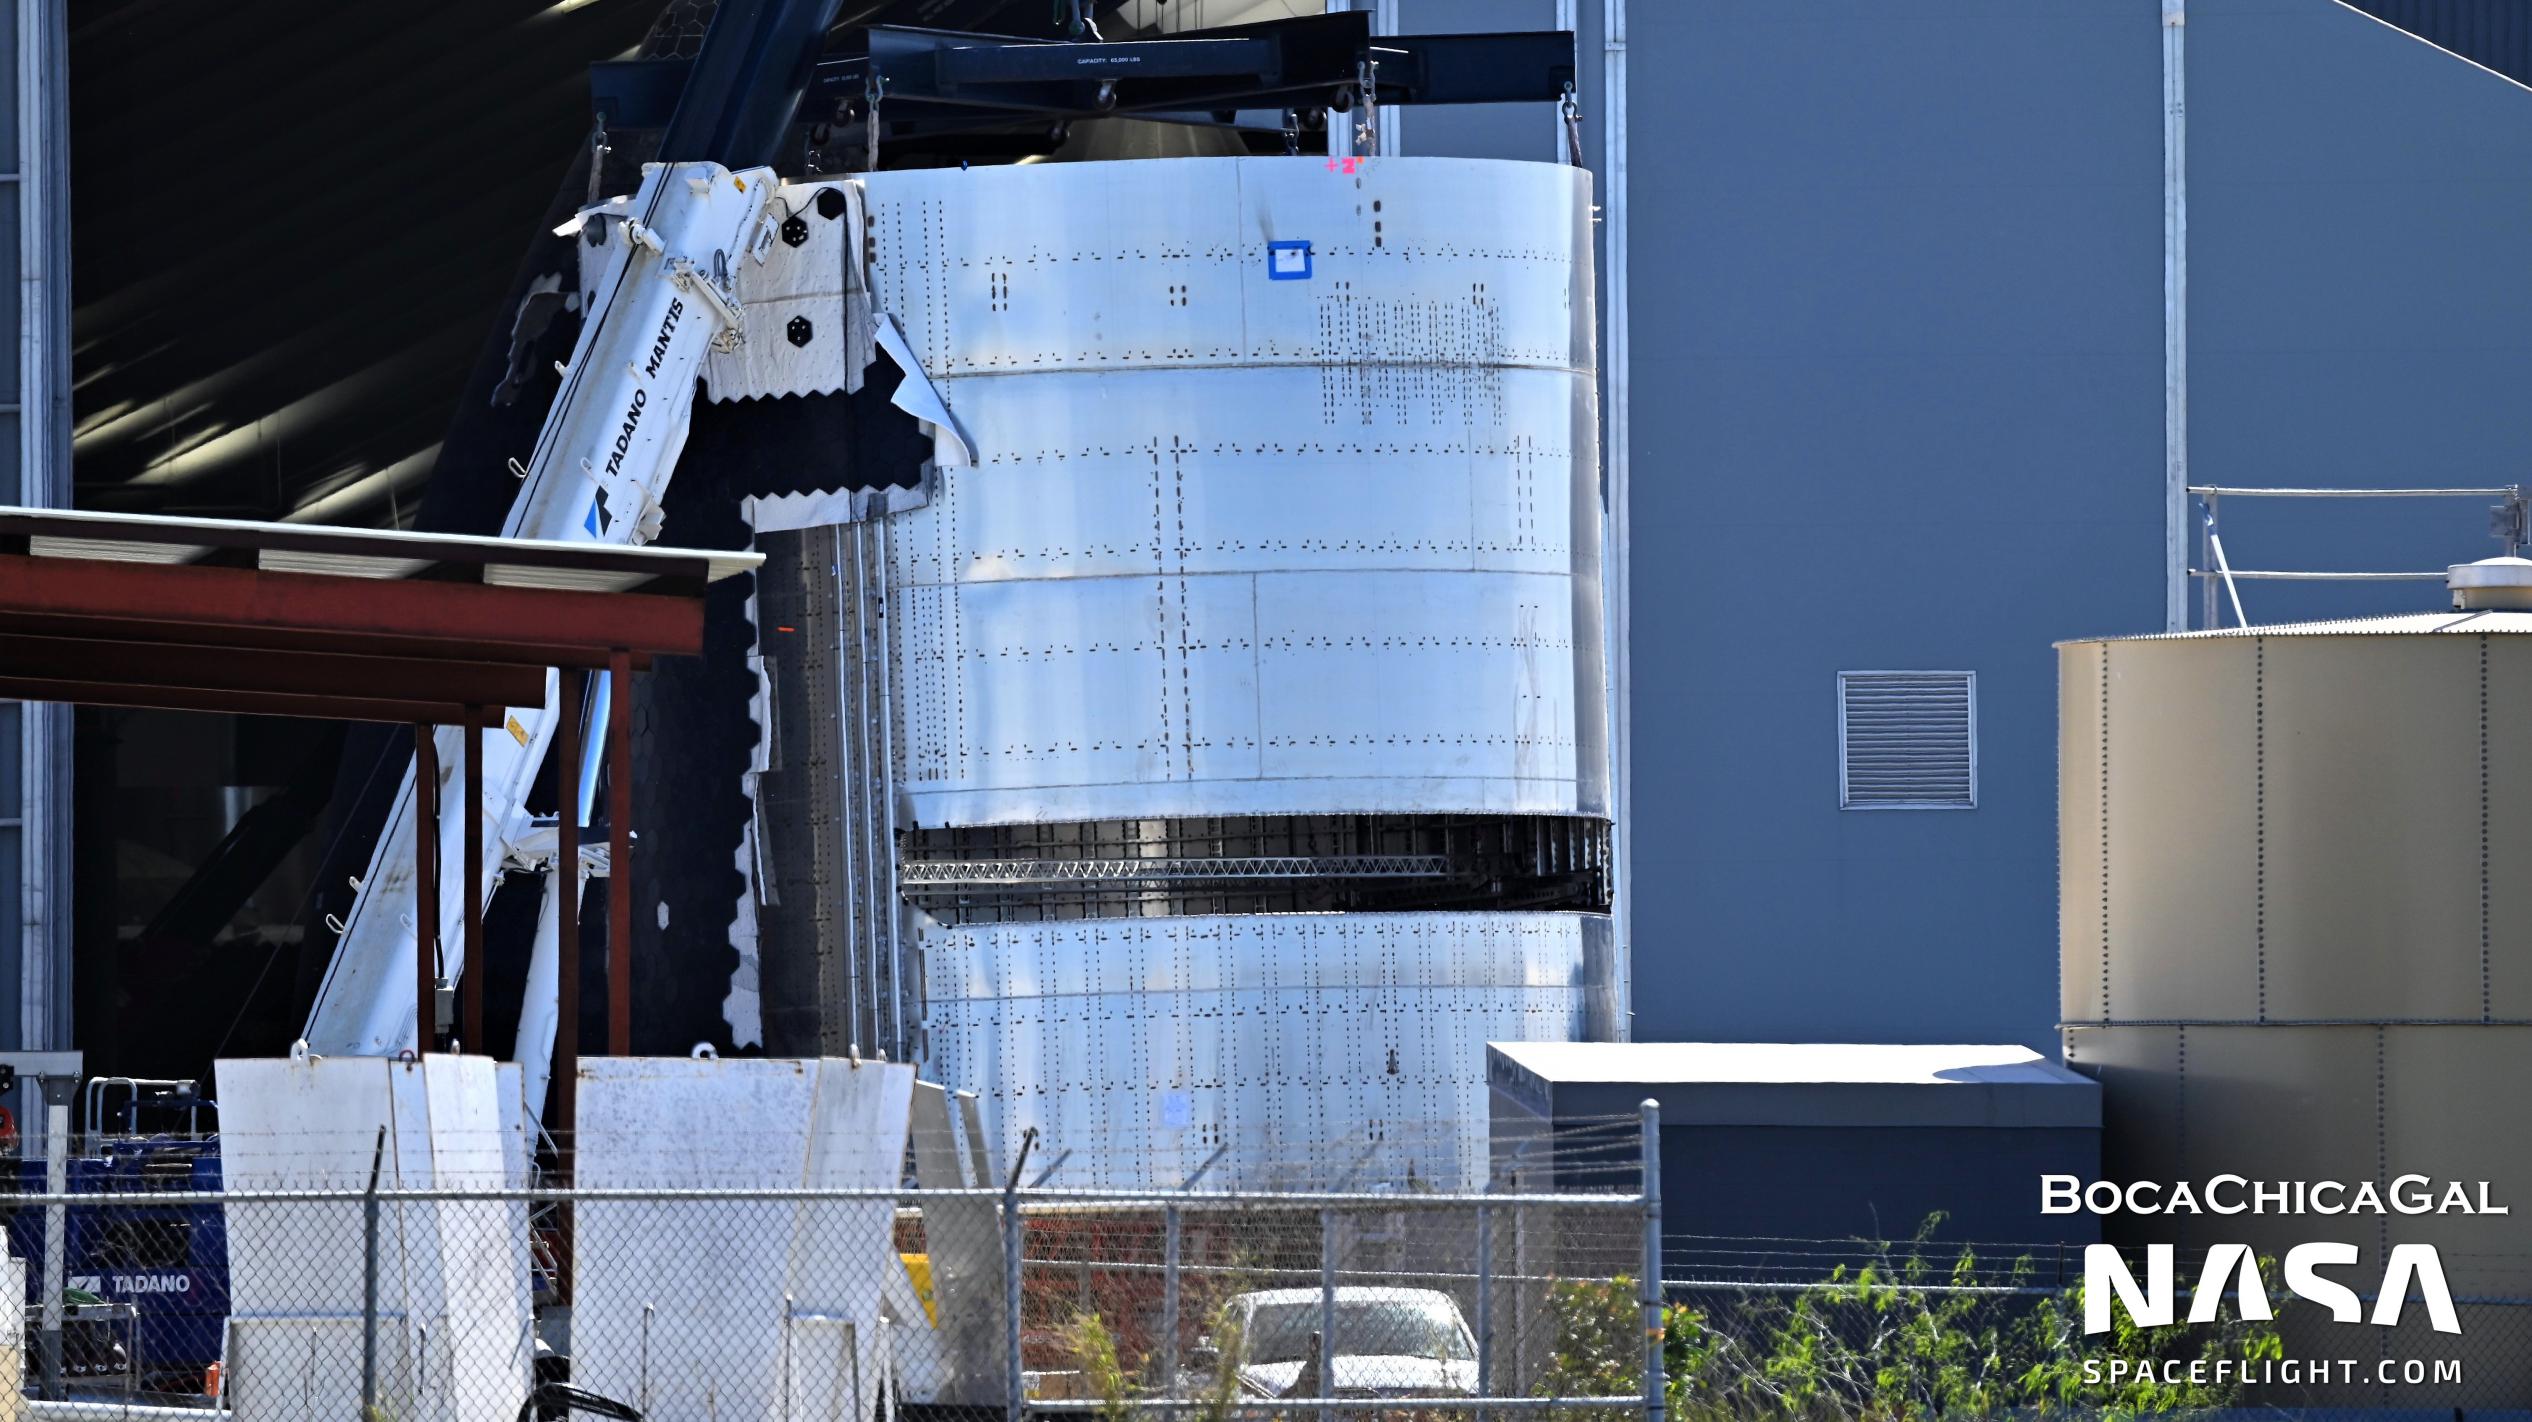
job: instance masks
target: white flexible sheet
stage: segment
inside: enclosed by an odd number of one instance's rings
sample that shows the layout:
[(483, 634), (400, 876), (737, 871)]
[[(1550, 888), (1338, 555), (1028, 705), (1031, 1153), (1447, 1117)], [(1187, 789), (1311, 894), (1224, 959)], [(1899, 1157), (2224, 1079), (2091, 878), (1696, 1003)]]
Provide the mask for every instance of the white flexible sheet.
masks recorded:
[[(573, 1259), (574, 1384), (641, 1404), (648, 1415), (760, 1422), (801, 1415), (869, 1417), (882, 1379), (880, 1328), (901, 1263), (893, 1241), (894, 1202), (870, 1201), (587, 1202), (578, 1206)], [(596, 1058), (581, 1064), (576, 1181), (588, 1188), (789, 1189), (893, 1188), (900, 1182), (915, 1075), (910, 1065), (842, 1060)]]
[[(518, 1078), (484, 1056), (433, 1055), (416, 1062), (369, 1058), (223, 1060), (215, 1065), (215, 1089), (222, 1106), (223, 1186), (233, 1192), (292, 1189), (339, 1191), (339, 1198), (305, 1202), (237, 1202), (226, 1205), (231, 1318), (228, 1387), (235, 1415), (244, 1422), (357, 1415), (360, 1403), (363, 1214), (358, 1198), (377, 1158), (380, 1185), (389, 1189), (504, 1189), (523, 1165), (517, 1113), (503, 1109), (502, 1092)], [(379, 1238), (381, 1407), (413, 1422), (511, 1422), (528, 1386), (532, 1344), (524, 1207), (495, 1199), (407, 1201), (384, 1205)]]

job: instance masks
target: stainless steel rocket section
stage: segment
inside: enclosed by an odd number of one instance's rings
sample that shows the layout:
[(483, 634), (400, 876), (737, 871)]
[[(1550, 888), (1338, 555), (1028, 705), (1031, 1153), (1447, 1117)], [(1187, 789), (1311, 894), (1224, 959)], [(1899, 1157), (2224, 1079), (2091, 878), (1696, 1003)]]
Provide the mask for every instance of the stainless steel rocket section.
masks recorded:
[(879, 173), (863, 177), (865, 281), (879, 345), (912, 366), (896, 399), (936, 431), (920, 503), (881, 515), (833, 563), (848, 623), (851, 720), (843, 774), (886, 778), (895, 922), (887, 949), (921, 965), (824, 975), (828, 982), (921, 982), (907, 1044), (943, 1082), (979, 1091), (1005, 1144), (1031, 1125), (1072, 1156), (1062, 1180), (1171, 1185), (1222, 1149), (1213, 1180), (1422, 1178), (1468, 1184), (1483, 1155), (1483, 1043), (1620, 1031), (1624, 956), (1607, 934), (1609, 816), (1589, 176), (1576, 167), (1479, 161), (1268, 158), (1065, 164)]

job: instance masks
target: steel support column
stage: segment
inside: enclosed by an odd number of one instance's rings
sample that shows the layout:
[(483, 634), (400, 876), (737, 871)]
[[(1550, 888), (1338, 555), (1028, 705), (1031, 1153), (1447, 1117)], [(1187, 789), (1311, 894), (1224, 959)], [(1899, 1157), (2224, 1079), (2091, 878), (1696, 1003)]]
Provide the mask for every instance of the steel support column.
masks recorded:
[(489, 1039), (483, 999), (484, 953), (483, 928), (483, 730), (471, 725), (461, 728), (464, 847), (461, 882), (463, 897), (463, 949), (459, 971), (461, 1006), (458, 1025), (459, 1048), (485, 1053)]
[(413, 727), (415, 748), (416, 1018), (416, 1056), (436, 1047), (436, 962), (441, 901), (438, 882), (439, 770), (434, 726), (418, 723)]
[(559, 673), (560, 702), (552, 752), (557, 776), (557, 927), (556, 1024), (552, 1066), (555, 1106), (554, 1132), (563, 1182), (572, 1181), (580, 1025), (580, 949), (579, 902), (581, 730), (585, 713), (586, 674), (566, 667)]
[(608, 1008), (607, 1042), (609, 1056), (631, 1055), (631, 924), (632, 914), (631, 847), (633, 814), (631, 748), (633, 705), (632, 670), (629, 651), (619, 650), (611, 654), (608, 734), (609, 827)]

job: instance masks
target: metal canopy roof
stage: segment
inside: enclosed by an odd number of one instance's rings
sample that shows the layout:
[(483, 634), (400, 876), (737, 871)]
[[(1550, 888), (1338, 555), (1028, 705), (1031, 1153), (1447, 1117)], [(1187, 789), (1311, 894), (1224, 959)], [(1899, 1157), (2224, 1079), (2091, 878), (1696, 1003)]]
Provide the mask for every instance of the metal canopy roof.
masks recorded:
[(1776, 1085), (1875, 1084), (1946, 1086), (1993, 1081), (2053, 1085), (2084, 1080), (2018, 1044), (1942, 1044), (1670, 1042), (1585, 1043), (1529, 1041), (1488, 1044), (1506, 1058), (1548, 1080), (1561, 1083), (1700, 1084), (1729, 1083)]
[(2020, 1045), (1804, 1043), (1622, 1043), (1497, 1042), (1488, 1044), (1489, 1085), (1535, 1114), (1571, 1120), (1632, 1112), (1647, 1097), (1657, 1100), (1663, 1126), (1741, 1126), (1880, 1129), (1908, 1127), (2028, 1127), (2096, 1129), (2101, 1121), (2099, 1084)]
[(198, 564), (385, 580), (425, 578), (500, 586), (598, 592), (699, 592), (703, 585), (757, 567), (763, 558), (756, 553), (622, 546), (227, 520), (0, 507), (0, 552), (46, 557), (176, 565)]
[(760, 556), (316, 527), (0, 508), (0, 697), (153, 708), (435, 724), (501, 725), (505, 706), (543, 704), (548, 667), (604, 667), (617, 651), (644, 665), (653, 656), (701, 653), (705, 585), (759, 564)]

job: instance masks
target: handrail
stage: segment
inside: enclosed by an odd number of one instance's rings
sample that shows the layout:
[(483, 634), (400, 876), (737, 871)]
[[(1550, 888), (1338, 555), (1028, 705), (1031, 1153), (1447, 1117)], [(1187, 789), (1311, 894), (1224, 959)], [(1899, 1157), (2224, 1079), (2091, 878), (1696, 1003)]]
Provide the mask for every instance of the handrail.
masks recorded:
[(2188, 486), (2187, 492), (2195, 496), (2248, 497), (2505, 497), (2521, 495), (2522, 485), (2477, 488), (2307, 488), (2273, 487)]
[(2447, 570), (2413, 572), (2409, 571), (2304, 571), (2231, 569), (2228, 574), (2193, 567), (2187, 570), (2189, 577), (2206, 578), (2226, 576), (2238, 580), (2366, 581), (2372, 580), (2445, 581), (2449, 575)]
[(2307, 498), (2330, 499), (2431, 498), (2489, 498), (2501, 501), (2491, 508), (2490, 531), (2500, 542), (2507, 557), (2520, 556), (2532, 537), (2532, 500), (2523, 484), (2471, 487), (2262, 487), (2211, 485), (2186, 485), (2187, 493), (2200, 501), (2198, 548), (2203, 565), (2179, 570), (2200, 583), (2200, 626), (2209, 629), (2220, 627), (2218, 588), (2220, 582), (2231, 602), (2235, 625), (2248, 625), (2236, 585), (2243, 581), (2282, 581), (2328, 583), (2400, 582), (2443, 582), (2448, 576), (2447, 570), (2335, 571), (2261, 569), (2245, 570), (2231, 567), (2219, 533), (2219, 510), (2225, 498)]

